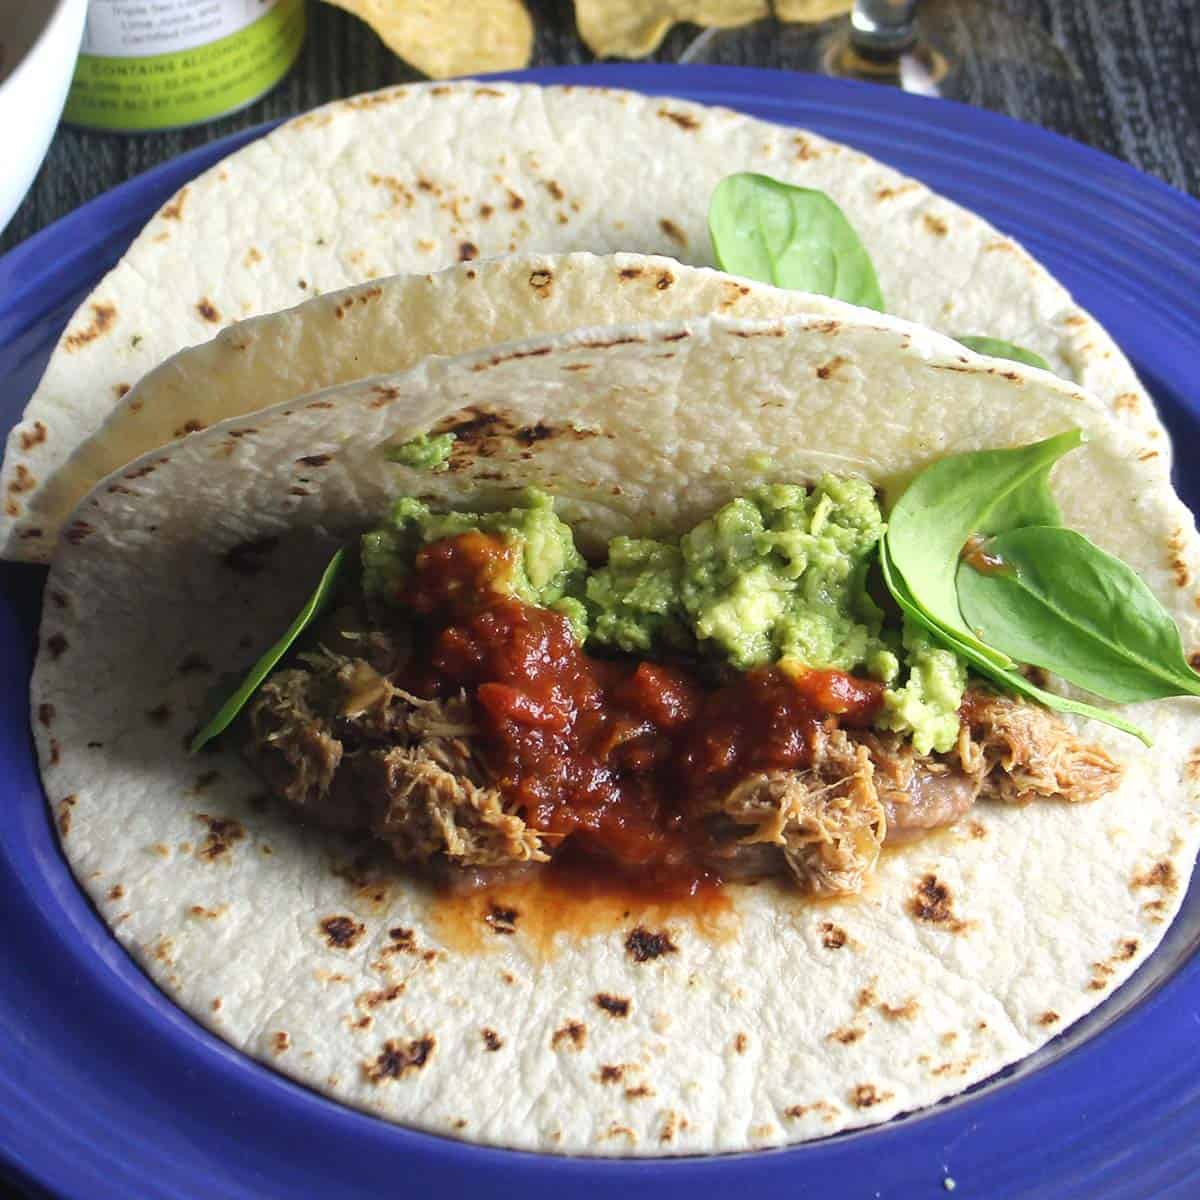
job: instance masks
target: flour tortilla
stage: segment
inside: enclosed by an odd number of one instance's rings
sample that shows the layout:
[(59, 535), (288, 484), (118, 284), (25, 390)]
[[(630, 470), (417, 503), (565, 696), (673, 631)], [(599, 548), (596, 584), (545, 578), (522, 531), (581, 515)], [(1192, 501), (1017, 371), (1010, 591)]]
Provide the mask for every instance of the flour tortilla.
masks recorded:
[[(221, 688), (287, 624), (338, 542), (375, 520), (395, 490), (468, 504), (506, 501), (525, 482), (549, 487), (586, 538), (680, 529), (759, 481), (810, 479), (829, 469), (863, 474), (888, 492), (943, 453), (1021, 444), (1079, 425), (1091, 440), (1056, 466), (1052, 486), (1066, 520), (1135, 568), (1179, 623), (1188, 649), (1200, 644), (1196, 587), (1200, 548), (1191, 516), (1107, 405), (1046, 374), (977, 358), (942, 337), (886, 318), (802, 316), (749, 324), (718, 317), (583, 331), (422, 363), (406, 374), (359, 382), (225, 423), (146, 456), (99, 487), (74, 514), (51, 569), (31, 699), (44, 782), (74, 872), (122, 943), (172, 998), (226, 1041), (321, 1092), (395, 1122), (483, 1143), (560, 1153), (646, 1155), (732, 1151), (798, 1141), (877, 1122), (959, 1091), (1035, 1049), (1103, 1000), (1158, 944), (1185, 891), (1200, 834), (1196, 702), (1166, 701), (1126, 710), (1154, 738), (1154, 749), (1093, 723), (1085, 731), (1128, 766), (1121, 790), (1090, 805), (978, 806), (959, 829), (885, 855), (868, 895), (815, 905), (771, 885), (732, 889), (733, 911), (718, 931), (636, 907), (617, 931), (558, 940), (547, 955), (519, 910), (513, 935), (477, 919), (478, 953), (457, 951), (428, 896), (394, 869), (352, 864), (356, 850), (252, 799), (263, 790), (230, 744), (192, 759), (182, 746)], [(380, 444), (410, 437), (466, 410), (478, 420), (446, 474), (420, 473), (382, 460)], [(666, 935), (671, 949), (648, 960), (628, 938), (637, 927)]]
[(390, 277), (318, 297), (285, 310), (233, 324), (208, 342), (181, 351), (151, 371), (120, 400), (101, 428), (62, 465), (35, 498), (37, 518), (47, 529), (60, 527), (77, 503), (107, 474), (156, 447), (217, 422), (327, 387), (411, 367), (430, 354), (456, 354), (541, 333), (567, 332), (582, 326), (718, 314), (750, 318), (806, 312), (845, 317), (853, 308), (827, 297), (782, 290), (654, 255), (519, 255), (453, 266), (435, 274)]
[[(673, 99), (597, 89), (466, 82), (406, 86), (338, 102), (298, 118), (243, 149), (183, 188), (157, 215), (71, 320), (35, 394), (9, 439), (1, 477), (0, 552), (10, 558), (47, 561), (61, 515), (40, 512), (41, 490), (143, 374), (182, 348), (207, 340), (232, 321), (292, 306), (313, 295), (396, 273), (427, 273), (460, 261), (524, 252), (666, 253), (688, 264), (712, 265), (706, 215), (709, 196), (722, 176), (745, 168), (827, 191), (842, 207), (874, 259), (889, 311), (951, 334), (985, 334), (1026, 345), (1113, 408), (1119, 421), (1157, 443), (1164, 481), (1167, 458), (1151, 402), (1112, 340), (1028, 254), (985, 222), (868, 157), (812, 134)], [(578, 324), (608, 320), (600, 311)]]

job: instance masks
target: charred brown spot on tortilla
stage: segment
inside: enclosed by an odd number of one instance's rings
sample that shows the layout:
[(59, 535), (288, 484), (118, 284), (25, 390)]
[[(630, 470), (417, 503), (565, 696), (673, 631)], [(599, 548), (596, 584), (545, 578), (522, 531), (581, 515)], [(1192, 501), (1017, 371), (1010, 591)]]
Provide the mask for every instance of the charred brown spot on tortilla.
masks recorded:
[(580, 1022), (571, 1020), (553, 1032), (551, 1039), (551, 1049), (557, 1049), (561, 1046), (566, 1045), (576, 1050), (581, 1050), (586, 1043), (587, 1032), (586, 1027)]
[(626, 267), (619, 270), (619, 277), (623, 282), (637, 278), (643, 273), (643, 269), (639, 267)]
[(365, 993), (359, 997), (357, 1003), (371, 1011), (383, 1005), (393, 1002), (406, 992), (407, 985), (403, 980), (386, 988)]
[(349, 949), (356, 945), (365, 932), (365, 925), (348, 915), (333, 915), (325, 918), (318, 924), (329, 946), (339, 949)]
[(332, 456), (328, 454), (313, 454), (315, 455), (303, 456), (297, 459), (297, 463), (306, 467), (317, 468), (327, 465), (331, 460)]
[(48, 638), (45, 644), (51, 658), (57, 660), (68, 649), (68, 642), (65, 636), (61, 633), (55, 633)]
[(880, 1013), (886, 1018), (893, 1021), (911, 1019), (919, 1009), (919, 1002), (915, 996), (910, 996), (901, 1005), (891, 1005), (885, 1002), (878, 1005)]
[(20, 433), (19, 442), (21, 449), (26, 452), (46, 440), (47, 432), (46, 426), (39, 420), (35, 420), (32, 424), (31, 428)]
[(207, 827), (207, 832), (204, 840), (197, 850), (197, 857), (205, 861), (212, 862), (228, 854), (233, 846), (247, 837), (245, 829), (236, 819), (200, 813), (195, 813), (196, 819)]
[(1168, 563), (1174, 574), (1176, 585), (1181, 588), (1188, 586), (1191, 581), (1191, 573), (1185, 557), (1186, 539), (1183, 529), (1177, 528), (1169, 537), (1166, 544), (1168, 557)]
[(4, 509), (6, 514), (14, 518), (19, 516), (21, 511), (19, 506), (13, 499), (9, 498), (5, 500)]
[(953, 910), (953, 898), (950, 888), (933, 873), (926, 873), (918, 882), (908, 904), (908, 911), (917, 920), (959, 933), (967, 927), (966, 923), (956, 917)]
[(867, 1109), (892, 1098), (893, 1093), (880, 1091), (875, 1084), (858, 1084), (850, 1094), (850, 1100), (857, 1109)]
[(197, 904), (190, 906), (189, 912), (191, 916), (204, 919), (211, 920), (219, 918), (225, 910), (225, 906), (221, 906), (216, 908), (210, 908)]
[(845, 364), (848, 360), (839, 356), (818, 367), (816, 373), (821, 380), (827, 380), (834, 376), (840, 367)]
[(657, 112), (658, 116), (671, 122), (681, 129), (690, 132), (700, 128), (701, 122), (694, 116), (688, 113), (677, 112), (666, 108), (660, 108)]
[(652, 932), (642, 926), (637, 926), (630, 932), (625, 940), (625, 948), (635, 962), (642, 963), (676, 952), (677, 948), (668, 931)]
[(125, 893), (124, 887), (120, 884), (114, 884), (109, 890), (106, 897), (111, 901), (117, 901), (124, 897)]
[(15, 477), (8, 487), (8, 491), (13, 494), (19, 494), (32, 489), (36, 483), (36, 479), (24, 465), (18, 464), (15, 469)]
[(1037, 1020), (1038, 1024), (1044, 1027), (1047, 1027), (1058, 1023), (1061, 1019), (1060, 1015), (1054, 1010), (1046, 1010), (1040, 1014)]
[(479, 249), (474, 243), (467, 241), (459, 243), (458, 252), (458, 261), (463, 262), (472, 261), (478, 258), (479, 254)]
[(1159, 888), (1166, 892), (1172, 892), (1178, 889), (1178, 879), (1173, 863), (1165, 858), (1156, 862), (1150, 867), (1144, 871), (1136, 873), (1131, 880), (1131, 888)]
[(196, 310), (202, 319), (210, 323), (219, 323), (221, 319), (221, 314), (210, 299), (203, 297), (196, 304)]
[(189, 192), (189, 188), (185, 186), (160, 210), (159, 217), (168, 220), (181, 220), (184, 208)]
[(280, 540), (272, 535), (242, 542), (228, 549), (221, 557), (223, 565), (241, 575), (253, 576), (262, 571), (266, 565), (265, 561), (278, 546)]
[[(664, 270), (658, 274), (655, 284), (656, 290), (663, 291), (667, 290), (672, 286), (675, 281), (675, 276), (668, 270)], [(672, 339), (663, 339), (667, 341)]]
[(38, 705), (37, 712), (37, 718), (40, 724), (48, 728), (53, 721), (56, 713), (55, 706), (51, 703), (43, 702)]
[(681, 246), (687, 246), (687, 239), (686, 235), (677, 225), (667, 218), (660, 218), (658, 223), (659, 227), (663, 234)]
[(58, 806), (58, 825), (60, 832), (64, 837), (69, 833), (72, 822), (72, 815), (71, 811), (78, 801), (78, 796), (74, 793), (60, 800)]
[(191, 433), (199, 432), (206, 428), (205, 423), (192, 417), (174, 431), (174, 436), (178, 438)]
[(746, 1051), (748, 1047), (748, 1038), (745, 1033), (740, 1032), (735, 1035), (733, 1042), (733, 1050), (739, 1055), (743, 1055)]
[(44, 531), (40, 528), (28, 528), (20, 532), (18, 536), (24, 540), (38, 538), (42, 536)]
[(735, 336), (747, 340), (759, 337), (770, 337), (781, 338), (785, 336), (787, 332), (782, 328), (774, 327), (761, 330), (736, 330), (732, 331)]
[(932, 234), (939, 237), (945, 237), (949, 231), (948, 223), (943, 219), (926, 212), (923, 216), (923, 223), (926, 229)]
[(94, 532), (94, 527), (84, 520), (75, 520), (67, 527), (64, 534), (65, 539), (72, 544), (78, 545)]
[(598, 1007), (614, 1018), (623, 1018), (629, 1015), (632, 1002), (627, 998), (619, 997), (606, 993), (599, 993), (594, 996), (594, 1001)]
[(606, 349), (620, 345), (645, 343), (646, 339), (638, 336), (630, 335), (604, 340), (598, 340), (583, 342), (579, 344), (589, 349)]
[(1136, 954), (1140, 944), (1136, 938), (1131, 938), (1122, 941), (1117, 951), (1114, 956), (1118, 961), (1127, 961), (1133, 958)]
[(163, 725), (170, 721), (171, 713), (168, 704), (163, 703), (150, 710), (147, 710), (146, 715), (151, 724), (159, 725)]
[(822, 945), (827, 949), (833, 950), (842, 948), (846, 945), (847, 937), (846, 931), (839, 926), (831, 922), (823, 922), (821, 926)]
[(371, 389), (372, 398), (367, 407), (378, 409), (388, 406), (401, 396), (400, 388), (390, 385), (376, 385)]
[(849, 1026), (837, 1029), (828, 1034), (827, 1038), (844, 1045), (854, 1044), (865, 1035), (865, 1029), (857, 1026)]
[(424, 1068), (435, 1050), (436, 1040), (431, 1034), (421, 1037), (407, 1041), (391, 1040), (385, 1042), (382, 1050), (374, 1062), (363, 1063), (363, 1073), (371, 1083), (378, 1084), (390, 1080), (398, 1080)]
[(83, 328), (66, 334), (63, 343), (65, 349), (69, 352), (74, 352), (106, 333), (116, 321), (117, 311), (115, 305), (107, 302), (95, 302), (90, 305), (92, 319)]
[(557, 181), (551, 180), (547, 180), (542, 182), (546, 190), (553, 199), (557, 201), (562, 201), (565, 197), (565, 193), (561, 186)]
[(1133, 392), (1120, 394), (1113, 400), (1113, 408), (1119, 412), (1127, 412), (1132, 413), (1137, 411), (1140, 406), (1140, 401), (1139, 396)]
[(285, 1031), (276, 1031), (271, 1035), (270, 1042), (271, 1050), (275, 1055), (279, 1055), (285, 1052), (290, 1048), (291, 1042), (290, 1035)]
[(626, 1068), (625, 1064), (606, 1064), (601, 1066), (600, 1070), (596, 1077), (600, 1083), (607, 1085), (619, 1083), (623, 1078)]
[(481, 1031), (481, 1035), (484, 1045), (485, 1050), (489, 1052), (495, 1052), (502, 1048), (504, 1042), (497, 1033), (493, 1029), (484, 1027)]
[(512, 935), (516, 933), (519, 914), (516, 908), (492, 903), (484, 917), (484, 920), (494, 933), (502, 935)]

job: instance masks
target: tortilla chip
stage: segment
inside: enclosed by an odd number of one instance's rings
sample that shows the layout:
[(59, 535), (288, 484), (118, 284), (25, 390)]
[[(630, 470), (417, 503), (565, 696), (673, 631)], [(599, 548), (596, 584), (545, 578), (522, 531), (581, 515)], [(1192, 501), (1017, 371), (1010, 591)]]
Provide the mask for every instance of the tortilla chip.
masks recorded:
[(532, 22), (521, 0), (458, 0), (450, 5), (441, 0), (326, 0), (363, 19), (392, 51), (431, 78), (440, 79), (463, 74), (519, 69), (528, 64), (533, 38)]
[(851, 10), (853, 0), (775, 0), (774, 9), (778, 18), (786, 22), (820, 22)]
[[(709, 27), (733, 27), (772, 15), (769, 0), (576, 0), (577, 24), (582, 38), (598, 57), (642, 58), (656, 49), (673, 24), (686, 21)], [(853, 0), (776, 0), (773, 11), (780, 20), (791, 22), (819, 22), (850, 10)]]
[(770, 15), (768, 0), (576, 0), (576, 19), (581, 38), (598, 57), (640, 58), (652, 52), (674, 24), (685, 21), (722, 28), (738, 26)]

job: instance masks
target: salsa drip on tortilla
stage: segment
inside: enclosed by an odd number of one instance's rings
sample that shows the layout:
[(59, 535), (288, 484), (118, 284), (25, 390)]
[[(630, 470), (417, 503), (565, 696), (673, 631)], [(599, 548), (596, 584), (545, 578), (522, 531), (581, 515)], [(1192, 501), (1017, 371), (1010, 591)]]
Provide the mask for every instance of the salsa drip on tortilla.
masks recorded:
[[(549, 863), (576, 863), (620, 888), (679, 895), (724, 882), (778, 875), (813, 895), (861, 891), (883, 847), (959, 821), (976, 801), (1080, 800), (1112, 790), (1120, 772), (1104, 751), (1079, 739), (1052, 713), (969, 682), (961, 663), (929, 671), (929, 647), (870, 599), (864, 562), (884, 527), (860, 495), (827, 478), (818, 487), (734, 500), (676, 543), (615, 540), (603, 565), (587, 564), (546, 498), (535, 495), (507, 514), (431, 514), (414, 500), (397, 501), (389, 522), (363, 539), (362, 579), (317, 630), (314, 647), (271, 675), (250, 707), (247, 756), (275, 793), (316, 823), (370, 831), (398, 856), (460, 884), (485, 884)], [(786, 650), (800, 638), (832, 648), (832, 662), (804, 662)], [(952, 699), (936, 710), (939, 677)], [(805, 563), (793, 574), (779, 546)]]

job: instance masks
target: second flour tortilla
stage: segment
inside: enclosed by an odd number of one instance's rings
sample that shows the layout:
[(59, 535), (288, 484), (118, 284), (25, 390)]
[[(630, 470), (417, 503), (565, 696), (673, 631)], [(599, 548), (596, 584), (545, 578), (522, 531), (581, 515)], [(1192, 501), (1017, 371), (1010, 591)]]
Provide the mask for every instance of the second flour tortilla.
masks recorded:
[(1085, 386), (1152, 444), (1166, 479), (1167, 448), (1158, 433), (1152, 404), (1111, 340), (1039, 263), (985, 221), (865, 155), (807, 132), (680, 100), (602, 89), (462, 82), (405, 86), (336, 102), (291, 121), (206, 172), (167, 203), (71, 319), (36, 392), (8, 441), (1, 481), (0, 553), (9, 558), (46, 562), (54, 545), (59, 519), (39, 506), (45, 485), (144, 373), (187, 345), (203, 342), (233, 321), (290, 306), (308, 297), (383, 276), (434, 271), (457, 262), (531, 251), (668, 254), (687, 264), (713, 265), (706, 218), (712, 188), (731, 171), (754, 170), (827, 192), (840, 204), (873, 258), (889, 312), (953, 335), (984, 334), (1018, 343), (1045, 356), (1054, 371)]

